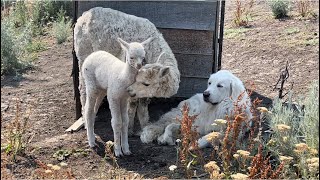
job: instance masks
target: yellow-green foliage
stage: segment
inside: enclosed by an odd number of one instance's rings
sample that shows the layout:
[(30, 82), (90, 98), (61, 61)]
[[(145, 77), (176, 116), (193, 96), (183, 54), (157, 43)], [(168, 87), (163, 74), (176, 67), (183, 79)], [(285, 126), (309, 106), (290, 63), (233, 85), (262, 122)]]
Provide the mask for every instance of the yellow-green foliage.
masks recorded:
[(270, 5), (272, 12), (274, 16), (274, 17), (278, 19), (279, 18), (287, 17), (288, 15), (288, 13), (290, 9), (290, 1), (288, 0), (269, 0)]
[(306, 142), (310, 148), (317, 148), (319, 151), (319, 81), (314, 81), (311, 86), (304, 103), (305, 107), (305, 111), (303, 123), (301, 131), (304, 132)]
[(55, 37), (58, 44), (60, 44), (66, 41), (67, 39), (71, 34), (71, 20), (70, 20), (64, 16), (65, 13), (61, 8), (58, 14), (58, 18), (56, 23), (55, 21), (53, 24), (53, 33)]
[(272, 130), (272, 138), (266, 144), (267, 149), (279, 158), (279, 160), (285, 163), (285, 169), (283, 173), (283, 177), (290, 178), (298, 178), (300, 175), (304, 178), (316, 178), (316, 173), (319, 169), (319, 158), (318, 160), (319, 143), (319, 81), (315, 81), (311, 86), (303, 103), (293, 104), (289, 101), (285, 106), (278, 98), (274, 103), (270, 117), (270, 127)]

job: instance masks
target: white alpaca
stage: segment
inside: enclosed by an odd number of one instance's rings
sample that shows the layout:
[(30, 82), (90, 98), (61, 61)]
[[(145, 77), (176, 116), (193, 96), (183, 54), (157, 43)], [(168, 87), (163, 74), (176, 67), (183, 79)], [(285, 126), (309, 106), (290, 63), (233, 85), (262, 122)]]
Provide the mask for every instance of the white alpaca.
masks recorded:
[[(154, 24), (147, 19), (131, 15), (115, 10), (109, 8), (95, 7), (83, 13), (81, 17), (78, 18), (74, 28), (74, 45), (76, 54), (79, 61), (79, 69), (81, 69), (84, 59), (90, 54), (95, 51), (102, 50), (109, 52), (121, 60), (125, 61), (123, 52), (120, 46), (117, 42), (117, 37), (124, 37), (126, 41), (135, 42), (140, 42), (150, 37), (154, 37), (154, 39), (149, 45), (145, 47), (146, 53), (146, 60), (149, 65), (141, 68), (148, 72), (155, 73), (151, 71), (163, 72), (162, 76), (157, 76), (155, 81), (158, 85), (148, 87), (148, 95), (152, 95), (154, 97), (170, 97), (175, 94), (176, 94), (179, 87), (180, 77), (177, 62), (169, 46), (161, 34), (157, 29)], [(133, 119), (135, 115), (136, 111), (142, 128), (147, 124), (149, 118), (148, 113), (148, 101), (139, 99), (139, 105), (136, 103), (131, 103), (130, 108), (130, 124), (133, 124)], [(81, 103), (83, 107), (85, 103), (85, 86), (82, 72), (79, 73), (79, 87)], [(162, 52), (166, 52), (165, 53), (158, 62), (157, 60)], [(140, 89), (143, 89), (144, 85), (140, 85)]]
[(114, 135), (114, 150), (116, 156), (127, 155), (131, 154), (128, 142), (128, 126), (129, 122), (128, 111), (128, 100), (129, 96), (127, 91), (127, 87), (132, 84), (135, 80), (136, 75), (144, 63), (146, 54), (144, 48), (152, 39), (152, 37), (141, 43), (134, 42), (132, 43), (128, 43), (119, 38), (119, 42), (126, 53), (126, 63), (125, 63), (106, 51), (98, 51), (94, 52), (87, 57), (83, 63), (81, 72), (82, 72), (86, 87), (86, 100), (84, 117), (87, 129), (87, 135), (89, 144), (91, 147), (95, 146), (94, 123), (96, 114), (103, 99), (106, 95), (108, 100), (112, 118), (111, 122)]
[(239, 79), (230, 72), (226, 70), (221, 70), (216, 73), (211, 75), (208, 81), (208, 88), (202, 93), (197, 94), (186, 100), (180, 102), (177, 108), (174, 108), (170, 111), (162, 116), (159, 121), (145, 127), (142, 132), (140, 138), (143, 143), (149, 143), (156, 139), (157, 139), (159, 144), (165, 144), (174, 145), (177, 137), (177, 132), (180, 128), (180, 124), (176, 121), (176, 117), (181, 118), (182, 115), (181, 110), (182, 106), (186, 103), (190, 109), (189, 115), (198, 115), (193, 125), (199, 134), (203, 137), (198, 140), (198, 144), (201, 149), (211, 144), (207, 140), (206, 135), (211, 132), (220, 130), (220, 127), (212, 126), (212, 125), (216, 119), (224, 119), (226, 115), (232, 115), (234, 108), (234, 103), (238, 98), (240, 94), (243, 94), (242, 99), (240, 100), (238, 105), (244, 104), (246, 105), (244, 110), (249, 120), (253, 117), (250, 111), (251, 103), (249, 97), (241, 80)]

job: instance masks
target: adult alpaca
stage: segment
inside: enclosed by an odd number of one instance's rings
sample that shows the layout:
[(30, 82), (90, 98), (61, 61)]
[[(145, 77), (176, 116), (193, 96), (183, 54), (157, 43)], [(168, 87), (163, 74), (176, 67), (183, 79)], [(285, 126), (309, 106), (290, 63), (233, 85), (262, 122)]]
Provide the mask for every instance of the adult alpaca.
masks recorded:
[(143, 143), (149, 143), (156, 139), (157, 139), (159, 144), (165, 144), (174, 145), (177, 137), (177, 133), (180, 128), (180, 124), (176, 120), (177, 116), (179, 119), (182, 115), (181, 110), (182, 106), (186, 103), (189, 108), (189, 115), (198, 115), (193, 125), (199, 134), (203, 137), (198, 140), (198, 144), (201, 149), (211, 144), (206, 140), (206, 135), (213, 131), (221, 130), (217, 127), (212, 125), (216, 119), (224, 119), (226, 115), (232, 115), (235, 106), (234, 106), (239, 96), (243, 98), (238, 101), (238, 106), (245, 105), (245, 109), (243, 109), (249, 121), (252, 117), (250, 110), (251, 104), (250, 99), (241, 80), (227, 70), (222, 70), (211, 75), (208, 81), (208, 88), (203, 93), (199, 93), (186, 100), (180, 102), (178, 106), (162, 116), (158, 121), (143, 128), (140, 138)]

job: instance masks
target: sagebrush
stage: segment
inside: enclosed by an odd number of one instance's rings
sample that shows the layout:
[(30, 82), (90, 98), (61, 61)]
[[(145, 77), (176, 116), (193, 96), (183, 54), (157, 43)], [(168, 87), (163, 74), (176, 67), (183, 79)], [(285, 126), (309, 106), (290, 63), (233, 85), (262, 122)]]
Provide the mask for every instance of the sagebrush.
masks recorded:
[(53, 23), (53, 33), (55, 37), (58, 44), (65, 42), (71, 33), (71, 24), (72, 24), (71, 20), (70, 20), (64, 16), (65, 12), (64, 13), (63, 9), (60, 9), (59, 14), (58, 12), (58, 17), (57, 21)]
[(288, 16), (288, 13), (290, 9), (290, 1), (288, 0), (269, 0), (269, 3), (273, 14), (275, 18), (280, 19), (278, 18), (283, 18)]

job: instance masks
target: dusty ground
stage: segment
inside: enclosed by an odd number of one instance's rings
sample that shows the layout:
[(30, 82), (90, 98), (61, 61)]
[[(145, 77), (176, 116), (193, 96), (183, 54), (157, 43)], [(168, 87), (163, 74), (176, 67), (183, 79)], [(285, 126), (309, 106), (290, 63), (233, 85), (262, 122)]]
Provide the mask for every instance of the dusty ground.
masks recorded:
[[(71, 74), (72, 66), (72, 44), (71, 40), (61, 45), (56, 44), (52, 37), (45, 37), (48, 49), (40, 53), (34, 69), (27, 72), (19, 82), (8, 76), (1, 80), (1, 113), (3, 124), (1, 128), (2, 133), (15, 116), (16, 97), (20, 99), (23, 113), (28, 105), (32, 105), (32, 110), (28, 132), (30, 143), (25, 156), (19, 157), (17, 163), (8, 168), (18, 179), (31, 177), (36, 167), (35, 159), (47, 163), (56, 164), (60, 161), (52, 155), (59, 150), (68, 150), (74, 153), (62, 160), (70, 166), (74, 175), (78, 178), (100, 177), (106, 174), (103, 169), (110, 167), (101, 161), (104, 154), (102, 143), (112, 139), (112, 132), (109, 121), (99, 120), (96, 124), (96, 133), (100, 136), (101, 148), (94, 150), (87, 149), (86, 133), (83, 129), (70, 135), (64, 131), (75, 121), (75, 109), (73, 95), (73, 87)], [(277, 92), (272, 90), (279, 77), (279, 71), (285, 67), (286, 61), (290, 63), (290, 76), (287, 88), (293, 83), (294, 93), (303, 95), (307, 90), (307, 86), (312, 80), (319, 79), (319, 20), (300, 20), (294, 13), (292, 17), (281, 21), (273, 19), (270, 9), (262, 0), (253, 8), (253, 14), (250, 28), (238, 30), (232, 26), (232, 14), (234, 7), (227, 1), (226, 14), (226, 22), (222, 62), (223, 69), (229, 69), (245, 82), (251, 80), (255, 82), (257, 88), (256, 92), (265, 97), (272, 98), (276, 96)], [(170, 173), (168, 167), (175, 163), (176, 151), (174, 147), (160, 146), (156, 144), (145, 145), (140, 143), (139, 137), (131, 137), (129, 141), (133, 155), (128, 157), (118, 159), (119, 166), (124, 169), (138, 173), (146, 178), (164, 177), (173, 178), (180, 178), (184, 177), (182, 173)], [(164, 112), (178, 103), (174, 101), (163, 105), (162, 111), (153, 111), (155, 116)], [(105, 111), (101, 107), (99, 118), (103, 117)], [(316, 9), (317, 15), (320, 9)], [(3, 140), (3, 132), (0, 139)]]

